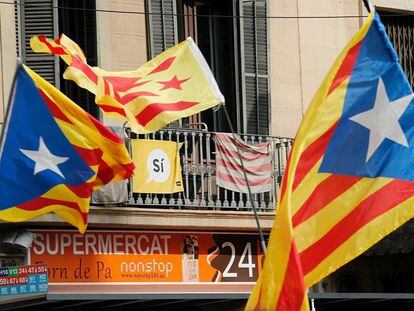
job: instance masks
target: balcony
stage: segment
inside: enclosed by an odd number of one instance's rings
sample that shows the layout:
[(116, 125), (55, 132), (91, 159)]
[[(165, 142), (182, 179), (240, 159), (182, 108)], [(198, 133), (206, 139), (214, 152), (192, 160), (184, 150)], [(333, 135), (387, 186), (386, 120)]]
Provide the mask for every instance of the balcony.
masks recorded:
[[(92, 197), (88, 221), (88, 228), (135, 229), (187, 230), (236, 231), (257, 231), (257, 225), (252, 214), (252, 203), (246, 194), (227, 190), (216, 185), (215, 178), (216, 169), (215, 165), (216, 155), (213, 139), (214, 133), (203, 129), (165, 129), (152, 134), (137, 136), (130, 133), (126, 143), (130, 150), (130, 140), (135, 138), (146, 139), (164, 140), (184, 143), (180, 150), (184, 192), (171, 195), (132, 193), (131, 181), (110, 184), (94, 193)], [(278, 191), (283, 173), (286, 166), (286, 160), (292, 144), (292, 139), (259, 135), (240, 135), (247, 144), (259, 144), (267, 141), (271, 141), (271, 149), (273, 190), (266, 193), (253, 194), (253, 202), (258, 209), (261, 226), (265, 232), (270, 231), (273, 223), (275, 206), (278, 198)], [(71, 227), (54, 213), (48, 213), (25, 223), (28, 228), (42, 227), (55, 228), (59, 227), (66, 228)], [(122, 193), (123, 200), (115, 202), (110, 200), (113, 193)], [(120, 126), (116, 132), (123, 134), (125, 130)], [(100, 191), (100, 196), (95, 195)]]
[[(276, 205), (279, 187), (286, 164), (286, 160), (292, 144), (292, 139), (278, 137), (258, 135), (240, 135), (247, 144), (255, 145), (269, 141), (271, 148), (273, 190), (263, 193), (253, 194), (254, 202), (250, 202), (248, 194), (231, 191), (217, 186), (215, 177), (216, 169), (215, 164), (216, 154), (213, 139), (213, 133), (203, 129), (188, 128), (172, 129), (167, 128), (151, 134), (139, 135), (129, 132), (126, 144), (131, 152), (130, 139), (137, 138), (170, 141), (183, 143), (180, 153), (184, 189), (183, 193), (167, 194), (153, 194), (133, 193), (131, 185), (128, 185), (128, 202), (121, 204), (125, 207), (158, 208), (180, 210), (247, 211), (251, 211), (253, 203), (260, 212), (273, 212)], [(192, 126), (202, 127), (203, 124), (197, 124)], [(105, 205), (106, 202), (99, 202)]]

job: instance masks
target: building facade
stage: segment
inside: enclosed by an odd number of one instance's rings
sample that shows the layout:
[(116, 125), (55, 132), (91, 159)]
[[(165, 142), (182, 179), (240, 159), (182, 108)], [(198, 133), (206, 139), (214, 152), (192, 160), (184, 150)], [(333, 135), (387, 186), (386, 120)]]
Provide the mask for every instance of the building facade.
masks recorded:
[[(41, 33), (53, 38), (64, 32), (82, 47), (90, 64), (112, 71), (132, 70), (190, 35), (194, 38), (210, 66), (225, 97), (234, 127), (246, 142), (254, 144), (269, 141), (273, 148), (272, 160), (274, 190), (254, 196), (253, 203), (246, 195), (217, 187), (215, 180), (215, 155), (211, 133), (230, 131), (222, 110), (208, 111), (178, 122), (159, 132), (141, 137), (146, 138), (184, 142), (184, 149), (180, 155), (183, 171), (184, 193), (175, 195), (154, 195), (133, 193), (128, 183), (116, 185), (93, 195), (87, 237), (82, 238), (56, 216), (49, 214), (23, 224), (1, 224), (2, 244), (0, 251), (0, 266), (42, 263), (49, 266), (49, 299), (52, 303), (70, 299), (90, 301), (108, 299), (131, 299), (137, 308), (150, 307), (137, 299), (161, 299), (203, 301), (196, 304), (200, 309), (211, 299), (220, 299), (230, 308), (241, 307), (258, 273), (263, 256), (251, 207), (254, 203), (258, 208), (261, 225), (267, 235), (272, 226), (277, 192), (293, 137), (308, 105), (328, 70), (347, 42), (360, 27), (367, 12), (361, 0), (320, 0), (316, 1), (258, 0), (195, 1), (189, 0), (5, 0), (0, 6), (0, 125), (4, 119), (11, 88), (17, 57), (65, 93), (86, 110), (123, 135), (122, 121), (101, 115), (92, 95), (61, 77), (66, 66), (55, 57), (33, 53), (28, 43), (31, 36)], [(383, 243), (392, 245), (387, 247), (381, 244), (311, 289), (317, 300), (341, 297), (329, 294), (361, 292), (407, 293), (414, 291), (414, 269), (409, 268), (412, 251), (408, 246), (392, 247), (397, 236), (392, 236)], [(414, 86), (414, 18), (403, 13), (414, 12), (414, 2), (407, 0), (372, 0), (381, 15), (393, 14), (382, 19), (410, 81)], [(136, 260), (144, 256), (151, 267), (144, 271)], [(409, 240), (411, 226), (407, 225), (398, 234)], [(391, 263), (397, 263), (401, 268), (388, 273), (385, 268)], [(187, 257), (186, 244), (191, 244), (193, 257)], [(403, 284), (392, 286), (402, 274)], [(118, 260), (122, 252), (127, 254), (126, 261)], [(377, 271), (368, 271), (364, 266), (377, 267)], [(322, 16), (340, 16), (344, 18), (317, 18)], [(143, 271), (150, 275), (130, 276)], [(113, 302), (113, 307), (121, 306), (121, 302)], [(212, 258), (217, 246), (217, 260)], [(210, 264), (203, 267), (201, 258)]]

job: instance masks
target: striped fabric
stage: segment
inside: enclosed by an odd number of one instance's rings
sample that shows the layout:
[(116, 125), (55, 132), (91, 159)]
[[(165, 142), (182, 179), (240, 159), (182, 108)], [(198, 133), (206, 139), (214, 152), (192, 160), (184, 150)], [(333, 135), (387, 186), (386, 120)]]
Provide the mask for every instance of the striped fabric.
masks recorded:
[(250, 297), (246, 309), (289, 311), (308, 309), (306, 289), (324, 278), (359, 255), (414, 216), (414, 185), (412, 176), (408, 176), (412, 169), (413, 126), (411, 120), (405, 127), (404, 118), (412, 120), (412, 109), (406, 109), (397, 127), (404, 123), (403, 130), (409, 146), (403, 146), (389, 139), (384, 139), (368, 162), (366, 155), (370, 139), (376, 139), (370, 130), (353, 121), (353, 116), (369, 111), (376, 105), (380, 81), (384, 80), (391, 103), (405, 97), (411, 96), (412, 91), (377, 14), (373, 12), (341, 53), (323, 82), (310, 105), (299, 128), (282, 183), (281, 194), (262, 272)]
[(243, 172), (243, 169), (239, 157), (236, 144), (237, 144), (241, 152), (243, 162), (252, 193), (258, 193), (272, 191), (272, 169), (270, 151), (270, 141), (256, 146), (248, 145), (237, 136), (236, 141), (231, 134), (215, 133), (214, 138), (216, 150), (216, 181), (217, 185), (226, 189), (238, 192), (248, 193), (248, 190)]

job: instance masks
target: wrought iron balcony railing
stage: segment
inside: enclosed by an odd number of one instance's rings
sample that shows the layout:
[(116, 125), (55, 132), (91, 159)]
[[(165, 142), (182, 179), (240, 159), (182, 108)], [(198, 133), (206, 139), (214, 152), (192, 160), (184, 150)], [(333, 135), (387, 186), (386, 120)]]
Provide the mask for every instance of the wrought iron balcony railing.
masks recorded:
[[(216, 185), (215, 176), (216, 172), (215, 161), (215, 146), (212, 138), (214, 134), (206, 130), (196, 129), (165, 129), (151, 134), (137, 135), (130, 133), (130, 138), (150, 139), (171, 141), (183, 143), (180, 153), (184, 189), (183, 193), (167, 194), (151, 194), (135, 193), (131, 192), (132, 187), (128, 187), (130, 192), (128, 206), (186, 209), (224, 210), (228, 209), (237, 210), (251, 210), (252, 204), (247, 194), (227, 190)], [(260, 135), (239, 135), (246, 143), (254, 145), (270, 141), (271, 149), (273, 186), (271, 191), (263, 193), (253, 194), (254, 202), (259, 211), (265, 212), (274, 210), (277, 200), (280, 183), (286, 165), (286, 161), (292, 144), (293, 139)], [(130, 146), (129, 139), (126, 145)]]

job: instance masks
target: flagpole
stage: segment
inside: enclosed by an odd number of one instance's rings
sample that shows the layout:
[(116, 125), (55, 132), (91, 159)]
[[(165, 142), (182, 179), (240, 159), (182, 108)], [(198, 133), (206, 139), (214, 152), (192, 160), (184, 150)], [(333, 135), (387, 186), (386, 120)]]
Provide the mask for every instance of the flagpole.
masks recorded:
[(227, 110), (225, 105), (223, 104), (222, 106), (224, 110), (226, 118), (230, 128), (230, 130), (234, 140), (236, 141), (235, 145), (236, 145), (238, 155), (243, 171), (244, 178), (247, 186), (249, 197), (251, 203), (259, 233), (261, 244), (262, 249), (264, 254), (266, 254), (267, 250), (265, 241), (261, 226), (259, 220), (257, 209), (255, 205), (253, 197), (248, 179), (245, 168), (243, 159), (242, 158), (240, 149), (238, 143), (237, 145), (237, 140), (234, 129)]
[(8, 99), (8, 103), (4, 120), (0, 137), (0, 162), (3, 154), (4, 143), (5, 145), (5, 139), (7, 132), (9, 124), (9, 120), (11, 115), (11, 113), (13, 106), (13, 99), (15, 95), (15, 89), (17, 77), (17, 72), (19, 67), (22, 63), (22, 60), (19, 58), (17, 58), (16, 63), (16, 68), (14, 77), (12, 83), (11, 91), (10, 91)]
[(368, 12), (371, 13), (372, 9), (373, 11), (373, 6), (370, 0), (363, 0), (363, 2)]

